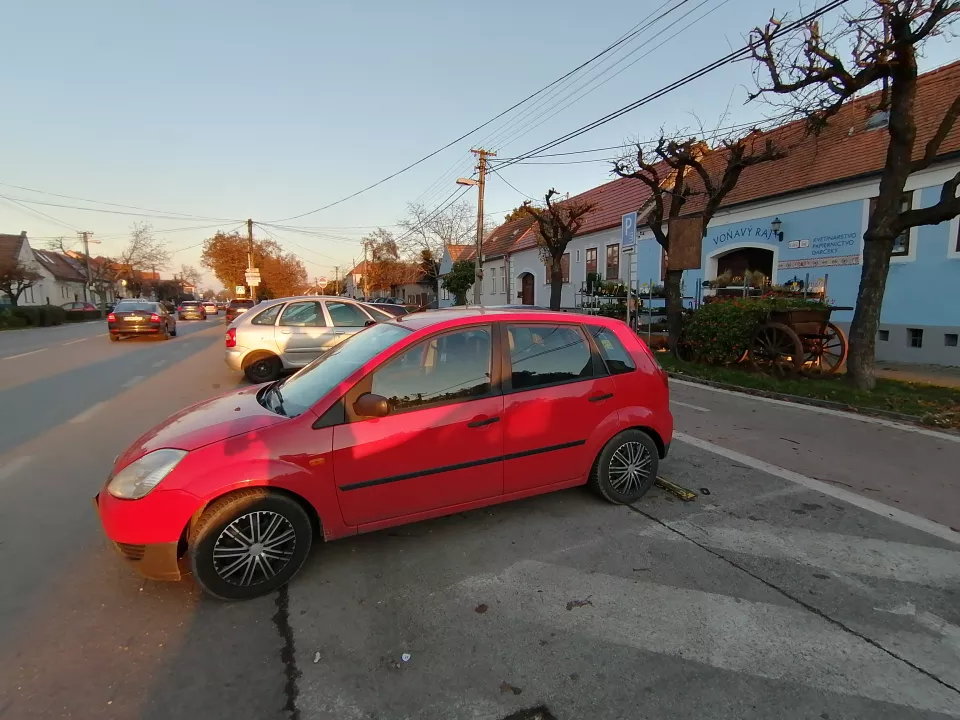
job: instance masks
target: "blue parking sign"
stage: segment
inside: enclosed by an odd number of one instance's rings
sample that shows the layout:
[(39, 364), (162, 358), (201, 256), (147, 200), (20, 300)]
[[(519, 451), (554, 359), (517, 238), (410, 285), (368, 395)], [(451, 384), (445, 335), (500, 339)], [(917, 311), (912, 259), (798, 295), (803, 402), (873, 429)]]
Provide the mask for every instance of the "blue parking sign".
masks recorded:
[(630, 251), (635, 249), (636, 242), (637, 218), (637, 212), (632, 212), (622, 216), (622, 224), (621, 247), (621, 251)]

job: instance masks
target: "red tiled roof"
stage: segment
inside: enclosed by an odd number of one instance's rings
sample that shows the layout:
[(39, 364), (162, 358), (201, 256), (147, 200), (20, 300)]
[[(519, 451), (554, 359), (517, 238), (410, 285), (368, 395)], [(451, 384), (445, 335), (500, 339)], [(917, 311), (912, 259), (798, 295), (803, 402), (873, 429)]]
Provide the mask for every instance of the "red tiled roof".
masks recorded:
[(500, 257), (508, 251), (513, 251), (513, 247), (532, 226), (534, 222), (532, 216), (525, 214), (523, 217), (507, 222), (495, 228), (483, 243), (482, 250), (484, 259)]
[[(825, 185), (880, 172), (884, 165), (889, 136), (885, 128), (867, 129), (866, 124), (878, 99), (878, 92), (850, 102), (835, 115), (819, 135), (805, 135), (803, 121), (797, 121), (764, 133), (754, 133), (748, 140), (759, 151), (768, 138), (788, 152), (785, 158), (751, 167), (744, 171), (738, 184), (725, 199), (722, 206), (735, 205)], [(917, 133), (913, 157), (917, 159), (922, 156), (927, 142), (933, 135), (954, 98), (960, 93), (960, 60), (919, 76), (915, 106)], [(960, 151), (960, 124), (955, 124), (940, 147), (939, 155)], [(702, 194), (690, 198), (684, 207), (684, 214), (695, 214), (703, 209), (705, 199)], [(724, 152), (716, 152), (707, 157), (713, 162), (705, 163), (708, 169), (715, 168), (711, 175), (720, 175), (725, 156)], [(690, 185), (695, 191), (700, 188), (699, 179), (691, 178)]]
[(454, 263), (463, 260), (474, 260), (476, 256), (476, 246), (475, 245), (446, 244), (446, 249), (451, 258), (451, 262)]
[(22, 234), (15, 235), (9, 234), (0, 234), (0, 261), (6, 262), (15, 261), (19, 258), (24, 237)]
[(70, 282), (78, 282), (83, 283), (86, 278), (86, 274), (78, 268), (73, 259), (65, 255), (56, 252), (45, 250), (34, 250), (33, 253), (39, 264), (54, 276), (58, 280)]

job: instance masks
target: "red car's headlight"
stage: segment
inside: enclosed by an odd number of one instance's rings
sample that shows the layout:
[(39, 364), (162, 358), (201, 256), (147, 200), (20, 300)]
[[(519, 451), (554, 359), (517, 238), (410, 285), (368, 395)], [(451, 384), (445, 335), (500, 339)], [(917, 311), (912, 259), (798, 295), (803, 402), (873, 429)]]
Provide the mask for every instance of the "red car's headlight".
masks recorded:
[(155, 488), (176, 466), (187, 454), (187, 451), (174, 449), (160, 449), (147, 454), (125, 467), (108, 483), (107, 490), (112, 496), (122, 499), (139, 499), (145, 496)]

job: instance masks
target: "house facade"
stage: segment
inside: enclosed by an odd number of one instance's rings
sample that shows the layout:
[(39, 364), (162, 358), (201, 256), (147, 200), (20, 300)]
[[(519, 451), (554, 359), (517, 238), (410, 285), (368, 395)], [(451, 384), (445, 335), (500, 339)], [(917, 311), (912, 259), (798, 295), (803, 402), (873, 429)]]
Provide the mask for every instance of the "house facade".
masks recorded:
[[(35, 250), (31, 247), (26, 230), (18, 234), (0, 234), (0, 261), (18, 263), (38, 275), (39, 279), (23, 292), (18, 300), (19, 306), (31, 306), (48, 304), (57, 305), (84, 300), (85, 282), (86, 275), (84, 269), (75, 259), (64, 254), (45, 250)], [(12, 301), (4, 294), (0, 292), (0, 304), (8, 305)]]
[[(786, 158), (748, 168), (704, 231), (699, 268), (683, 272), (683, 292), (689, 306), (717, 291), (709, 286), (744, 277), (744, 272), (759, 273), (772, 285), (801, 284), (836, 307), (831, 320), (848, 331), (862, 273), (863, 241), (873, 198), (877, 197), (888, 137), (881, 117), (876, 117), (876, 96), (867, 96), (847, 105), (818, 136), (806, 135), (798, 123), (754, 135), (760, 144), (768, 138), (788, 149)], [(915, 228), (898, 239), (887, 280), (877, 341), (877, 360), (913, 362), (960, 366), (960, 304), (955, 295), (960, 283), (960, 220), (946, 223)], [(643, 217), (650, 204), (636, 180), (616, 180), (574, 198), (596, 204), (582, 231), (568, 246), (561, 306), (575, 309), (588, 273), (625, 282), (628, 262), (635, 287), (662, 283), (665, 258)], [(548, 275), (531, 230), (521, 234), (507, 249), (484, 246), (484, 304), (524, 303), (548, 306), (550, 297)], [(920, 157), (951, 102), (960, 92), (960, 61), (921, 76), (918, 85), (916, 159)], [(937, 203), (943, 183), (960, 172), (960, 127), (954, 127), (942, 144), (936, 163), (908, 178), (903, 205), (920, 209)], [(623, 214), (640, 210), (635, 253), (622, 253), (620, 222)], [(492, 294), (491, 273), (505, 274), (508, 292)], [(703, 198), (690, 200), (683, 215), (696, 216)], [(637, 195), (628, 196), (625, 183), (630, 183)]]
[[(454, 244), (447, 244), (444, 248), (444, 252), (439, 267), (438, 273), (441, 278), (451, 271), (454, 263), (462, 260), (475, 261), (476, 255), (476, 248), (475, 244), (464, 245)], [(442, 279), (439, 285), (438, 307), (442, 308), (451, 306), (455, 303), (455, 299), (450, 292), (442, 287)]]

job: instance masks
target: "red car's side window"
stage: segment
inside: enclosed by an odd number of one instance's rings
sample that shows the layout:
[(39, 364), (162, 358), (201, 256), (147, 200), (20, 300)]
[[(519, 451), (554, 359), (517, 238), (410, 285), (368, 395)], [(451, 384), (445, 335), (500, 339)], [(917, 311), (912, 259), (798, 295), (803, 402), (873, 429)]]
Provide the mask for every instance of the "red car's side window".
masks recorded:
[(487, 395), (491, 392), (492, 330), (490, 326), (467, 328), (429, 338), (410, 348), (377, 370), (372, 377), (372, 392), (387, 398), (392, 411), (401, 411), (458, 400), (471, 399)]
[(594, 377), (593, 356), (587, 339), (579, 326), (569, 325), (532, 324), (526, 325), (512, 324), (507, 326), (507, 337), (510, 355), (513, 390), (528, 390), (533, 388), (586, 379)]
[(606, 365), (609, 372), (615, 375), (630, 372), (636, 370), (636, 364), (613, 330), (600, 326), (590, 327), (591, 334)]

